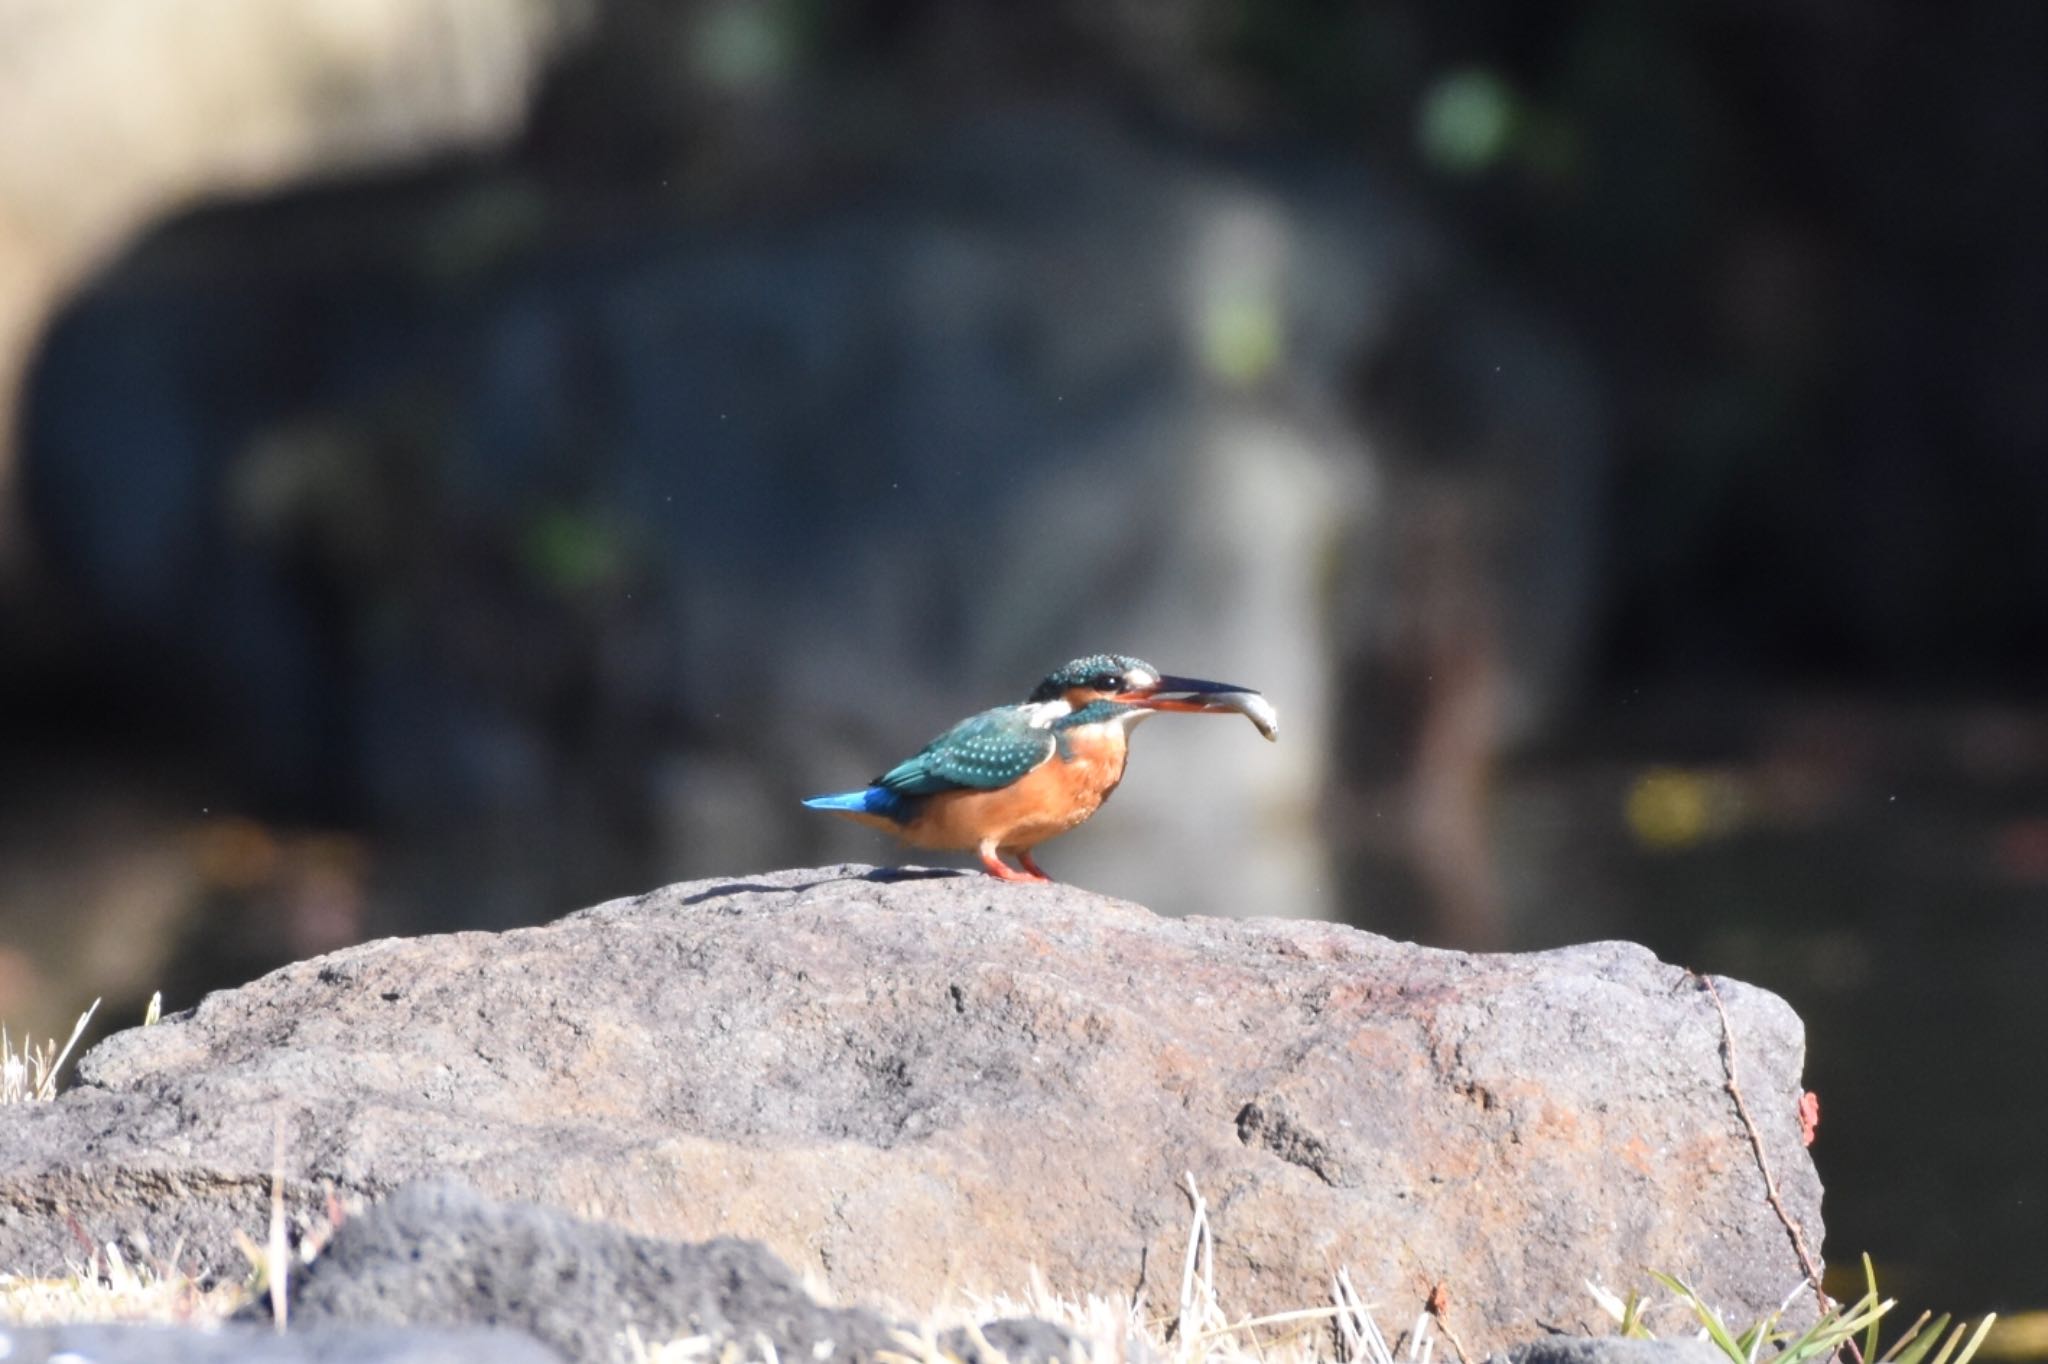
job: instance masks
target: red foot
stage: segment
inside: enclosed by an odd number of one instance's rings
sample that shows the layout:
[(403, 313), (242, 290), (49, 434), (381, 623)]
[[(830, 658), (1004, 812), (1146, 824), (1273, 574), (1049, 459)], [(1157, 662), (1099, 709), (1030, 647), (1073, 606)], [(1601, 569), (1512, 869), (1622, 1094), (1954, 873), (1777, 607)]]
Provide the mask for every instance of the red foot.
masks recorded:
[(980, 849), (981, 860), (991, 874), (1005, 881), (1021, 883), (1047, 883), (1050, 879), (1033, 867), (1028, 856), (1019, 856), (1029, 870), (1020, 871), (1009, 866), (1000, 859), (993, 849)]
[(1017, 853), (1017, 859), (1024, 869), (1044, 883), (1051, 883), (1053, 879), (1038, 866), (1028, 850)]

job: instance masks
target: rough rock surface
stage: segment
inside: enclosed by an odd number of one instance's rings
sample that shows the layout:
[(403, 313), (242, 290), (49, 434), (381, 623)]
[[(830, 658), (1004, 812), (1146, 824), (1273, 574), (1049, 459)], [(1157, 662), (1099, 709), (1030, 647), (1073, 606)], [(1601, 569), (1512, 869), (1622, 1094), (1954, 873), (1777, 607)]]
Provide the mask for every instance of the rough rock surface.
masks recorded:
[(532, 1339), (513, 1332), (487, 1329), (445, 1330), (391, 1327), (297, 1330), (281, 1335), (266, 1327), (244, 1325), (215, 1329), (93, 1324), (38, 1328), (0, 1326), (0, 1358), (17, 1364), (213, 1364), (563, 1364), (562, 1358)]
[[(289, 967), (151, 1028), (119, 1034), (80, 1060), (78, 1086), (55, 1102), (0, 1114), (0, 1265), (49, 1269), (78, 1251), (73, 1221), (95, 1240), (128, 1237), (234, 1265), (233, 1229), (260, 1230), (280, 1120), (288, 1198), (302, 1226), (322, 1221), (330, 1187), (344, 1202), (438, 1175), (657, 1236), (757, 1238), (846, 1297), (893, 1300), (921, 1313), (942, 1290), (1018, 1290), (1035, 1263), (1055, 1289), (1174, 1296), (1189, 1219), (1188, 1173), (1208, 1200), (1219, 1297), (1233, 1314), (1281, 1310), (1321, 1301), (1339, 1264), (1369, 1300), (1406, 1313), (1441, 1281), (1468, 1349), (1495, 1349), (1545, 1330), (1594, 1324), (1585, 1281), (1637, 1285), (1645, 1265), (1680, 1273), (1735, 1316), (1775, 1309), (1800, 1273), (1726, 1089), (1720, 1022), (1697, 980), (1632, 945), (1600, 944), (1524, 956), (1475, 956), (1417, 948), (1322, 922), (1171, 920), (1070, 887), (1006, 886), (980, 876), (885, 877), (846, 866), (675, 886), (524, 931), (374, 942)], [(1818, 1247), (1820, 1186), (1796, 1129), (1802, 1026), (1774, 995), (1722, 981), (1745, 1093), (1788, 1205)]]

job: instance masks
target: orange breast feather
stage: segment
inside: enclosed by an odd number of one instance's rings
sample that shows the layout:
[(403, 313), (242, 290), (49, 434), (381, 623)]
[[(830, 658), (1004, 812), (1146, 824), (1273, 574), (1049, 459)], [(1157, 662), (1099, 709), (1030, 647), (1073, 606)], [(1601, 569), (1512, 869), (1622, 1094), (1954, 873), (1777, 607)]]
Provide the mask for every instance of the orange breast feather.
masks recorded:
[(1062, 749), (1016, 782), (1000, 789), (953, 791), (930, 797), (917, 818), (899, 834), (915, 846), (937, 849), (973, 849), (988, 840), (1001, 851), (1027, 850), (1080, 824), (1094, 813), (1122, 779), (1127, 749), (1121, 725), (1097, 724), (1066, 731)]

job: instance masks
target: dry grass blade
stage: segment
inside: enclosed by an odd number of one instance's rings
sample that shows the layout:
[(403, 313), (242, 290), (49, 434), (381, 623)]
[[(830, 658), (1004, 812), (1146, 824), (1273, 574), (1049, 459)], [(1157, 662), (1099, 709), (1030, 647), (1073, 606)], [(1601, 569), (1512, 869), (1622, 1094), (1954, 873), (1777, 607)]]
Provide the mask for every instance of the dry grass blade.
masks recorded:
[(1262, 1327), (1332, 1319), (1341, 1315), (1344, 1309), (1333, 1305), (1329, 1307), (1307, 1308), (1243, 1319), (1236, 1322), (1208, 1328), (1195, 1334), (1190, 1343), (1200, 1343)]
[(277, 1333), (286, 1332), (289, 1307), (287, 1285), (289, 1254), (283, 1196), (283, 1179), (285, 1127), (282, 1113), (275, 1117), (270, 1210), (266, 1256), (269, 1298)]
[[(245, 1290), (237, 1283), (203, 1283), (174, 1268), (128, 1263), (115, 1252), (96, 1257), (93, 1266), (74, 1266), (68, 1274), (47, 1279), (0, 1275), (0, 1321), (25, 1327), (83, 1322), (118, 1322), (208, 1324), (225, 1319), (246, 1299)], [(103, 1275), (97, 1268), (103, 1259), (108, 1269)]]
[(1192, 1205), (1191, 1222), (1186, 1250), (1175, 1335), (1181, 1341), (1194, 1341), (1208, 1323), (1221, 1316), (1216, 1307), (1213, 1278), (1213, 1251), (1210, 1242), (1206, 1203), (1191, 1172), (1184, 1175)]
[(0, 1027), (0, 1103), (47, 1102), (55, 1098), (59, 1073), (89, 1025), (101, 1002), (96, 1000), (76, 1021), (69, 1037), (60, 1049), (51, 1041), (39, 1046), (25, 1038), (18, 1053), (4, 1027)]
[(1366, 1353), (1365, 1328), (1360, 1325), (1360, 1317), (1365, 1315), (1350, 1282), (1348, 1269), (1341, 1268), (1332, 1275), (1331, 1295), (1337, 1310), (1335, 1324), (1337, 1328), (1338, 1354), (1339, 1361), (1357, 1361)]
[[(921, 1333), (902, 1332), (884, 1364), (957, 1364), (935, 1342), (943, 1330), (965, 1326), (972, 1339), (976, 1324), (1001, 1317), (1032, 1317), (1063, 1327), (1083, 1342), (1071, 1364), (1332, 1364), (1431, 1364), (1437, 1329), (1427, 1312), (1418, 1318), (1400, 1355), (1396, 1355), (1355, 1288), (1348, 1269), (1340, 1267), (1330, 1277), (1330, 1303), (1231, 1320), (1220, 1305), (1215, 1278), (1215, 1240), (1206, 1199), (1191, 1176), (1183, 1188), (1190, 1200), (1190, 1220), (1183, 1255), (1179, 1301), (1168, 1312), (1148, 1317), (1141, 1288), (1129, 1298), (1059, 1297), (1035, 1270), (1023, 1297), (968, 1295), (940, 1304)], [(1049, 1364), (1044, 1359), (1011, 1357), (1006, 1364)], [(983, 1351), (984, 1360), (1001, 1362), (1000, 1353)]]
[(57, 1075), (86, 1029), (101, 1003), (101, 999), (96, 998), (86, 1011), (80, 1015), (62, 1049), (39, 1081), (36, 1096), (37, 1100), (47, 1102), (55, 1097)]

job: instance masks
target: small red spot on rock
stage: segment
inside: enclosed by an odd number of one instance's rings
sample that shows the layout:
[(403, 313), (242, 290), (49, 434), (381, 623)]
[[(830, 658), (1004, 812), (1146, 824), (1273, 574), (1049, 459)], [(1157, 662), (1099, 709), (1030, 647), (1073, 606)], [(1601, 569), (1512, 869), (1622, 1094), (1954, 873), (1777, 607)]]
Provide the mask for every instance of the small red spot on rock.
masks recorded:
[(1811, 1091), (1803, 1091), (1798, 1102), (1798, 1114), (1802, 1144), (1809, 1147), (1815, 1142), (1820, 1116), (1820, 1107), (1817, 1095)]

